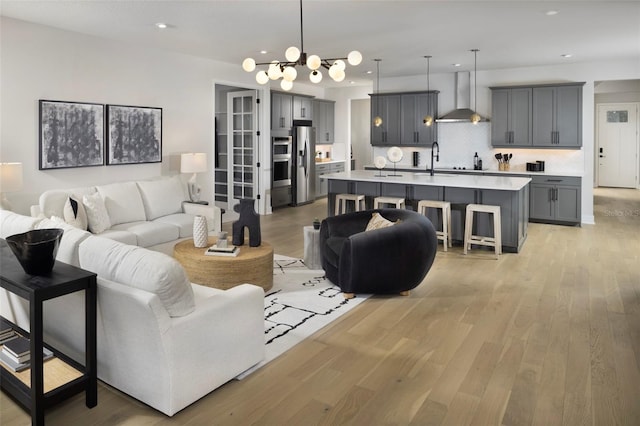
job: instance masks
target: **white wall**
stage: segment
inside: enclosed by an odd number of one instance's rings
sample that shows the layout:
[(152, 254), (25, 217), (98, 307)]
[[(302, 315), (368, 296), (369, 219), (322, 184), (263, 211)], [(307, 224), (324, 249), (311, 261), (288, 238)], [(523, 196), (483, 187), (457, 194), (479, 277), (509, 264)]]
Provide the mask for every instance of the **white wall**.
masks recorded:
[[(0, 24), (0, 105), (0, 162), (23, 161), (24, 189), (21, 194), (8, 194), (14, 209), (27, 214), (29, 205), (37, 202), (38, 195), (44, 190), (54, 188), (68, 188), (177, 173), (173, 154), (190, 151), (207, 152), (211, 167), (208, 173), (198, 175), (198, 181), (203, 188), (203, 199), (213, 200), (213, 79), (232, 81), (243, 87), (252, 87), (256, 85), (252, 75), (242, 72), (239, 67), (190, 56), (148, 49), (2, 17)], [(108, 166), (40, 171), (38, 167), (38, 99), (159, 107), (163, 108), (163, 163)]]

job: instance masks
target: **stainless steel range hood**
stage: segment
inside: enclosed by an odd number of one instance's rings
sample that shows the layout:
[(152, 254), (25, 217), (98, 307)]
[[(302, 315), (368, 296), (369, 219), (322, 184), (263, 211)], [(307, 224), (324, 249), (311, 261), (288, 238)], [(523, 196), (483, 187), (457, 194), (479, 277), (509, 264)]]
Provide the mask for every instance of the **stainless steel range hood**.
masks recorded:
[[(471, 122), (470, 118), (474, 112), (470, 107), (471, 101), (471, 93), (470, 72), (466, 71), (455, 73), (455, 107), (456, 109), (436, 119), (436, 122), (441, 123), (456, 123)], [(481, 122), (485, 122), (490, 121), (482, 116)]]

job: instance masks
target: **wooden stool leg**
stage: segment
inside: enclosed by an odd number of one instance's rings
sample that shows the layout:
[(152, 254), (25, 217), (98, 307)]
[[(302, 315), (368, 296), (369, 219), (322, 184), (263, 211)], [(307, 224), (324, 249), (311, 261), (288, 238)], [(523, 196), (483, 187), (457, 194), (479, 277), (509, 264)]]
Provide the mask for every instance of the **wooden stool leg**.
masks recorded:
[(349, 299), (351, 299), (355, 297), (355, 293), (343, 293), (344, 298), (348, 300)]
[(501, 212), (497, 211), (494, 215), (494, 231), (495, 247), (496, 257), (502, 254), (501, 241)]
[(441, 209), (442, 213), (442, 222), (443, 244), (443, 249), (446, 253), (447, 252), (449, 236), (448, 224), (449, 218), (448, 220), (447, 209), (448, 208), (444, 207)]
[(402, 296), (409, 296), (410, 292), (411, 291), (407, 290), (405, 291), (401, 291), (399, 294)]
[(474, 212), (467, 207), (465, 214), (465, 221), (464, 240), (463, 242), (464, 246), (463, 250), (463, 254), (467, 254), (468, 249), (470, 249), (470, 239), (472, 234), (473, 218)]

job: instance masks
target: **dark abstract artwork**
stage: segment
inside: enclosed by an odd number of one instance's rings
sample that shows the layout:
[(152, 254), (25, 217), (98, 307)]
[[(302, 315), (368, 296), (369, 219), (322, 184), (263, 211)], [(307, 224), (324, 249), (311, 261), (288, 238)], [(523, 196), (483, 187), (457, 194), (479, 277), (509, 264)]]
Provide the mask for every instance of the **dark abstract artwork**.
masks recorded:
[(104, 165), (104, 105), (98, 104), (56, 101), (40, 100), (39, 105), (40, 130), (39, 141), (39, 170), (78, 167), (95, 166)]
[(107, 105), (107, 134), (108, 138), (107, 149), (107, 164), (110, 165), (162, 162), (162, 109), (158, 108), (112, 105)]

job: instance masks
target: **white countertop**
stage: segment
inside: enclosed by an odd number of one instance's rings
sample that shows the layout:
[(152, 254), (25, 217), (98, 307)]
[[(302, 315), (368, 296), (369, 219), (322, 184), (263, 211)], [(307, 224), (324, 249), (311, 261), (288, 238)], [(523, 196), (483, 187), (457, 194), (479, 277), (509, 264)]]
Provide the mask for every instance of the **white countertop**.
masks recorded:
[[(547, 171), (541, 172), (537, 172), (521, 170), (516, 170), (512, 169), (508, 171), (502, 171), (495, 169), (484, 169), (480, 170), (468, 169), (458, 169), (448, 168), (435, 168), (435, 172), (444, 172), (448, 173), (452, 172), (461, 174), (476, 173), (492, 173), (509, 175), (528, 176), (550, 176), (573, 177), (582, 177), (584, 174), (577, 172), (553, 172)], [(425, 167), (415, 167), (407, 165), (397, 166), (398, 170), (406, 170), (418, 172), (425, 172)], [(382, 173), (392, 173), (393, 167), (386, 166)], [(368, 168), (375, 169), (375, 165), (364, 165)]]
[(493, 176), (486, 176), (466, 174), (438, 174), (431, 176), (427, 173), (397, 172), (398, 176), (388, 176), (394, 172), (386, 169), (382, 171), (382, 177), (379, 176), (379, 171), (367, 170), (358, 170), (346, 172), (328, 174), (321, 177), (321, 179), (329, 179), (389, 183), (434, 186), (497, 190), (519, 191), (529, 183), (531, 179), (527, 177)]
[(336, 160), (332, 159), (328, 161), (316, 161), (315, 163), (316, 165), (323, 164), (328, 164), (343, 163), (346, 161), (344, 160)]

